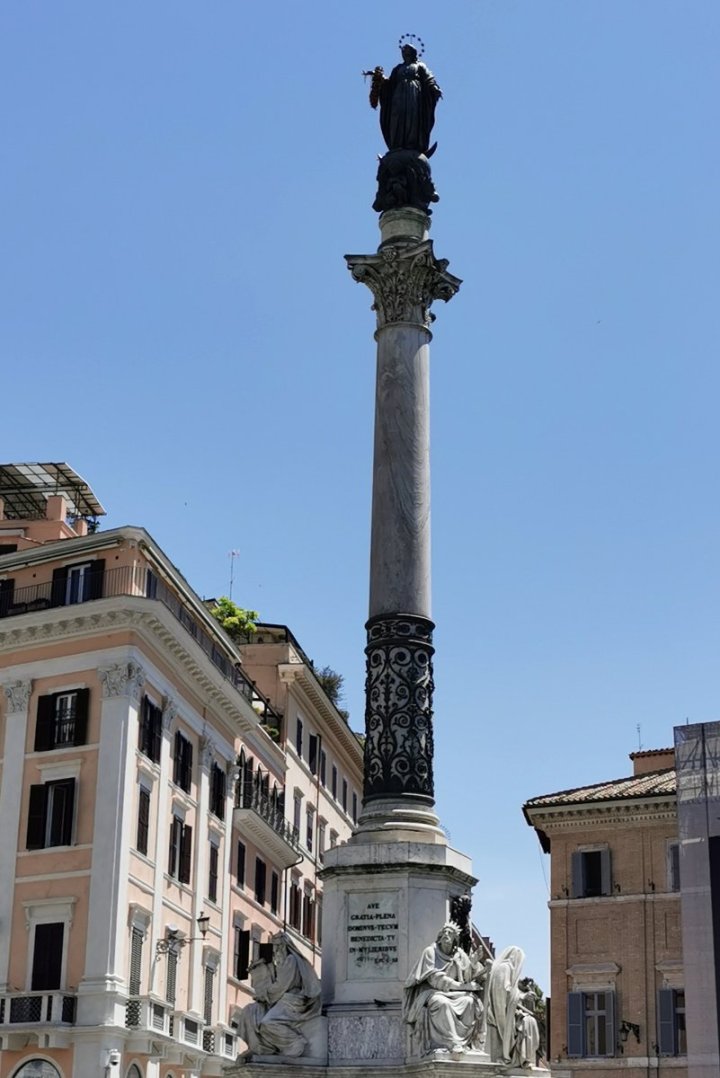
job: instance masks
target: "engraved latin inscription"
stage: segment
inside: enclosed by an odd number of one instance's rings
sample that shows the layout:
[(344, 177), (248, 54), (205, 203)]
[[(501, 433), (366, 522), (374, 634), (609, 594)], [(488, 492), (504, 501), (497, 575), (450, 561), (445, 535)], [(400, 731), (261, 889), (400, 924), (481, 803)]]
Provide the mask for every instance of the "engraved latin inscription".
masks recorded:
[(348, 976), (363, 979), (374, 979), (397, 976), (398, 959), (398, 892), (351, 893), (348, 897)]

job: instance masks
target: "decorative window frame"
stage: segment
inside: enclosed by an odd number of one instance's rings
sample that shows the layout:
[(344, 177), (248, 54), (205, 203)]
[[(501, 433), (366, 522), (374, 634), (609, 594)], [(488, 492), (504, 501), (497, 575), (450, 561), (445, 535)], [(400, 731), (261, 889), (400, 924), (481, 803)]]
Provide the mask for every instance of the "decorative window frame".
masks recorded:
[(64, 923), (60, 984), (62, 989), (67, 983), (67, 965), (69, 950), (69, 935), (73, 922), (76, 897), (72, 896), (65, 898), (30, 899), (23, 902), (26, 929), (28, 933), (28, 937), (25, 984), (27, 992), (31, 991), (32, 974), (35, 944), (35, 932), (37, 924)]

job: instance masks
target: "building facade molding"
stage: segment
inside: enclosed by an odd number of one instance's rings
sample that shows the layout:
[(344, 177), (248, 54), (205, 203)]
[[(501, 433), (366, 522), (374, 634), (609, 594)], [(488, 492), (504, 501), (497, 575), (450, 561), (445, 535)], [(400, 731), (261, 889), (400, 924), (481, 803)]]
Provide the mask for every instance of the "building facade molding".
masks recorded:
[(4, 693), (7, 700), (7, 714), (13, 714), (26, 712), (32, 691), (32, 680), (27, 680), (17, 679), (3, 684)]

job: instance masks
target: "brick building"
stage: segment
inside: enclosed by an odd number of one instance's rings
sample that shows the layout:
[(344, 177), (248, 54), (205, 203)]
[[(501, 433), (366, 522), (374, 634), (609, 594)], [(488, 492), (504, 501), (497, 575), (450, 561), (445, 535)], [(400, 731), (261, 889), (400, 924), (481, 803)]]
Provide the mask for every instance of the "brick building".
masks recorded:
[(684, 979), (681, 932), (679, 855), (674, 754), (672, 748), (631, 753), (634, 773), (628, 777), (532, 798), (523, 806), (527, 821), (537, 832), (543, 851), (550, 854), (551, 1004), (549, 1057), (554, 1069), (577, 1076), (591, 1073), (598, 1078), (623, 1074), (627, 1078), (684, 1078), (687, 1074)]
[(316, 873), (326, 842), (347, 840), (362, 778), (361, 745), (323, 690), (299, 644), (285, 643), (282, 657), (260, 643), (244, 657), (144, 528), (96, 529), (103, 508), (85, 482), (65, 464), (0, 466), (0, 889), (0, 1078), (82, 1078), (107, 1072), (135, 1078), (193, 1078), (215, 1074), (244, 1047), (233, 1026), (239, 1009), (249, 1001), (248, 964), (260, 945), (286, 924), (317, 967), (320, 957), (317, 929), (321, 889)]

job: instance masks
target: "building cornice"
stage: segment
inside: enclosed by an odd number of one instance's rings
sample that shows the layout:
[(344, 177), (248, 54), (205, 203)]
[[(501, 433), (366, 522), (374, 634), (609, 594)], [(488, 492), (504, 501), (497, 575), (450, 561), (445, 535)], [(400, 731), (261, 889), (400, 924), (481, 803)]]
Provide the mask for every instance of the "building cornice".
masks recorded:
[(217, 715), (223, 719), (231, 732), (252, 739), (264, 757), (284, 772), (286, 765), (283, 753), (264, 730), (250, 704), (223, 676), (201, 649), (177, 622), (171, 612), (159, 601), (138, 597), (119, 596), (70, 607), (59, 607), (43, 611), (40, 617), (36, 611), (0, 621), (0, 655), (6, 656), (21, 649), (61, 643), (79, 638), (105, 637), (110, 632), (135, 631), (151, 646), (157, 649), (182, 681), (190, 682), (193, 692), (211, 703)]
[(334, 737), (346, 750), (355, 766), (362, 768), (362, 747), (355, 734), (346, 722), (341, 718), (336, 709), (327, 699), (311, 669), (303, 662), (286, 662), (278, 665), (278, 673), (280, 680), (299, 697), (300, 702), (308, 711), (315, 710), (321, 717)]

